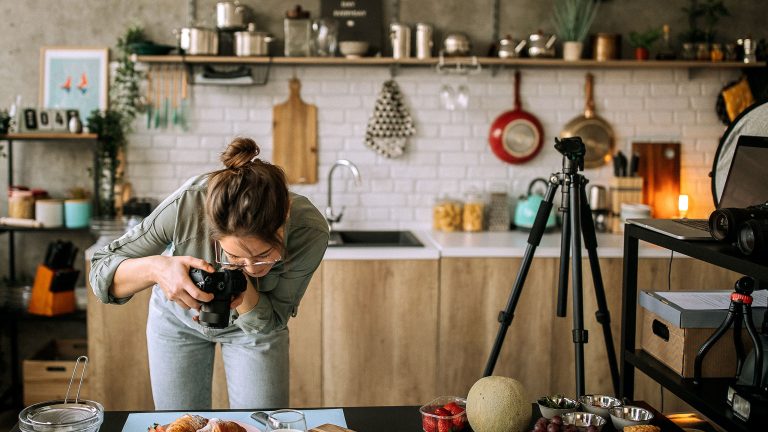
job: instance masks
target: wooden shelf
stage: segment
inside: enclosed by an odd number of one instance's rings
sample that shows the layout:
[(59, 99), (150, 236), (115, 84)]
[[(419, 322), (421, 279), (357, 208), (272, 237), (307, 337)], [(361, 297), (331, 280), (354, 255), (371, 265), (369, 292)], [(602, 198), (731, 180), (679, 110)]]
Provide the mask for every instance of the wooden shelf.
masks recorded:
[[(165, 55), (161, 56), (133, 56), (134, 61), (146, 63), (178, 64), (213, 64), (294, 65), (317, 66), (329, 65), (342, 66), (435, 66), (439, 63), (439, 58), (421, 59), (395, 59), (387, 57), (368, 57), (349, 59), (342, 57), (253, 57)], [(484, 57), (444, 57), (445, 66), (454, 66), (458, 64), (471, 65), (474, 61), (483, 66), (544, 67), (569, 68), (627, 68), (650, 69), (681, 68), (760, 68), (766, 66), (766, 62), (747, 63), (735, 62), (716, 62), (675, 60), (669, 61), (661, 61), (651, 60), (647, 61), (625, 60), (600, 61), (592, 60), (565, 61), (561, 59), (542, 59), (520, 58), (507, 59)]]
[(0, 140), (90, 140), (97, 139), (99, 135), (92, 133), (84, 133), (76, 134), (64, 132), (42, 132), (26, 133), (22, 133), (0, 134)]

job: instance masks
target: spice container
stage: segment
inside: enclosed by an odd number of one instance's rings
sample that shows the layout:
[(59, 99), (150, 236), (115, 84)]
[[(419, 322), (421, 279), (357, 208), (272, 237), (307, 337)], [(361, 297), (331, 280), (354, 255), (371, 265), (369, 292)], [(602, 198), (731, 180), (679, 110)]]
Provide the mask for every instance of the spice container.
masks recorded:
[(467, 194), (466, 202), (464, 203), (462, 221), (463, 230), (467, 232), (477, 232), (483, 230), (484, 212), (485, 204), (482, 195), (476, 192), (472, 192)]
[(35, 201), (33, 192), (28, 190), (22, 190), (13, 188), (9, 190), (8, 205), (8, 216), (12, 218), (34, 219), (34, 213)]
[(309, 12), (302, 9), (300, 5), (296, 5), (294, 8), (286, 12), (286, 17), (284, 20), (284, 35), (285, 39), (284, 54), (288, 57), (303, 57), (310, 56), (311, 38), (312, 32), (310, 16)]
[(447, 197), (443, 197), (437, 200), (433, 208), (433, 229), (437, 231), (452, 232), (461, 230), (462, 226), (462, 202)]

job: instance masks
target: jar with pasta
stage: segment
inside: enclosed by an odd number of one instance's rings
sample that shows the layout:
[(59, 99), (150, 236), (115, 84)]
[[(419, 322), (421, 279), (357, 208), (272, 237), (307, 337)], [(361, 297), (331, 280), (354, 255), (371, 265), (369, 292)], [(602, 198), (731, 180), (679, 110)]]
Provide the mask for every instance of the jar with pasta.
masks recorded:
[(462, 203), (458, 200), (447, 197), (440, 197), (435, 203), (433, 210), (433, 229), (437, 231), (452, 232), (461, 230), (462, 226)]
[(34, 204), (35, 202), (33, 192), (28, 190), (23, 190), (11, 188), (9, 191), (8, 204), (8, 216), (12, 218), (34, 219)]
[(463, 208), (463, 230), (467, 232), (475, 232), (482, 231), (484, 226), (484, 215), (485, 203), (482, 194), (475, 192), (470, 192), (467, 195)]

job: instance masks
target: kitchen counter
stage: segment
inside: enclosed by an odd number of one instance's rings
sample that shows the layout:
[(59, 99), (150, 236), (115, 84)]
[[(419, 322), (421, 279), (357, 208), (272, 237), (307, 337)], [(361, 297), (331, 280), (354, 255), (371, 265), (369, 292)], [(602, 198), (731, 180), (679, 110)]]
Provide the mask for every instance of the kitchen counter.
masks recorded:
[[(475, 257), (482, 258), (505, 257), (522, 257), (527, 246), (528, 232), (518, 231), (469, 233), (465, 232), (448, 233), (444, 232), (412, 230), (415, 236), (425, 245), (421, 248), (413, 247), (328, 247), (324, 259), (329, 260), (423, 259), (438, 259), (442, 257)], [(623, 258), (623, 234), (614, 234), (602, 233), (597, 235), (598, 247), (598, 256), (602, 258)], [(544, 234), (535, 254), (536, 258), (554, 258), (560, 256), (561, 233), (559, 230)], [(640, 257), (651, 258), (669, 258), (669, 251), (652, 245), (641, 243), (639, 251)], [(582, 257), (587, 257), (586, 250), (583, 250)]]

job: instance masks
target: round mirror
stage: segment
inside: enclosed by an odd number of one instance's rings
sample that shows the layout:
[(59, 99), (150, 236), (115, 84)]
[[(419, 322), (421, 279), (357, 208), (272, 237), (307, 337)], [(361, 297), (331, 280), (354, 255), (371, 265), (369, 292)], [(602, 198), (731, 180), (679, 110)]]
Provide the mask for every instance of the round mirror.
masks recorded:
[(711, 174), (711, 186), (715, 207), (717, 208), (724, 188), (738, 139), (742, 135), (768, 136), (768, 102), (760, 104), (755, 104), (741, 113), (731, 124), (722, 136), (714, 158)]

